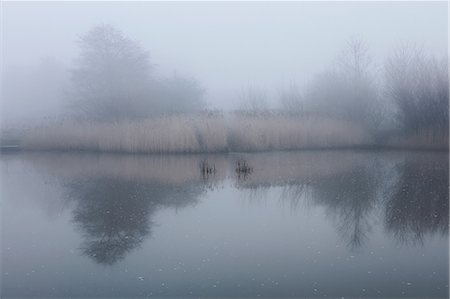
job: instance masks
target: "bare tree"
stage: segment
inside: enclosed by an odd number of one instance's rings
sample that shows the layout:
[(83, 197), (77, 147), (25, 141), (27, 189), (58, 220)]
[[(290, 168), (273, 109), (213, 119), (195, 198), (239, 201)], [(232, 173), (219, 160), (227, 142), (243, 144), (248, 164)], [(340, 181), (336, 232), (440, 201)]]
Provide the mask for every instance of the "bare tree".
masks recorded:
[(414, 45), (403, 45), (391, 53), (386, 62), (385, 67), (385, 84), (387, 95), (392, 99), (395, 104), (397, 109), (396, 118), (400, 125), (406, 132), (418, 134), (422, 130), (432, 129), (436, 133), (440, 135), (444, 135), (448, 134), (449, 85), (448, 80), (448, 62), (446, 58), (439, 62), (433, 55), (427, 54), (422, 48)]
[(324, 72), (316, 77), (312, 82), (307, 92), (308, 109), (315, 114), (321, 114), (329, 117), (345, 119), (356, 122), (374, 132), (378, 129), (382, 121), (382, 106), (379, 98), (377, 82), (374, 63), (369, 53), (367, 45), (361, 39), (353, 39), (348, 42), (346, 46), (338, 57), (335, 65), (329, 70)]
[(357, 37), (347, 41), (347, 45), (339, 57), (337, 65), (337, 71), (340, 77), (342, 77), (347, 87), (347, 95), (348, 101), (347, 114), (348, 118), (357, 120), (364, 124), (374, 132), (378, 129), (382, 121), (383, 116), (382, 109), (382, 104), (380, 100), (378, 90), (375, 64), (370, 54), (367, 44)]
[(268, 98), (266, 90), (252, 86), (242, 89), (239, 94), (240, 104), (241, 102), (241, 108), (244, 112), (252, 114), (258, 114), (263, 111), (268, 109)]
[[(373, 61), (369, 52), (369, 49), (367, 45), (362, 39), (358, 38), (353, 38), (348, 40), (346, 46), (339, 56), (337, 62), (337, 68), (341, 75), (354, 82), (358, 82), (364, 79), (370, 78), (372, 76), (371, 72), (373, 67)], [(358, 87), (355, 83), (355, 88)]]

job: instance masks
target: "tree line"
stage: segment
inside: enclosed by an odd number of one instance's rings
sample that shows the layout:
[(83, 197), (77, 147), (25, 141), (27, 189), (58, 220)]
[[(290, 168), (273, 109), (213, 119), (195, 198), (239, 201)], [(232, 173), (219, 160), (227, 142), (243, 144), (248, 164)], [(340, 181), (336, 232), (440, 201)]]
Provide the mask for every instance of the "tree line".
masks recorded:
[(201, 110), (204, 106), (204, 90), (194, 78), (180, 76), (176, 74), (169, 78), (159, 77), (154, 74), (154, 66), (150, 60), (148, 52), (143, 49), (139, 43), (127, 37), (121, 32), (108, 25), (102, 25), (94, 28), (79, 38), (80, 53), (71, 72), (71, 85), (69, 89), (70, 105), (76, 116), (103, 121), (142, 118), (165, 113), (191, 112)]
[(449, 86), (448, 77), (448, 62), (446, 57), (439, 59), (427, 52), (422, 47), (415, 45), (402, 45), (392, 51), (381, 67), (376, 66), (365, 43), (359, 39), (353, 39), (348, 42), (346, 47), (338, 57), (337, 62), (327, 70), (317, 75), (309, 84), (303, 94), (294, 86), (281, 92), (280, 97), (283, 109), (299, 115), (323, 115), (329, 117), (353, 121), (369, 130), (376, 139), (382, 138), (386, 132), (394, 130), (403, 134), (419, 134), (423, 131), (428, 131), (440, 136), (448, 135)]
[[(394, 130), (406, 134), (419, 134), (425, 130), (439, 136), (448, 135), (448, 104), (449, 100), (448, 63), (447, 58), (438, 59), (417, 45), (404, 45), (392, 51), (381, 67), (375, 64), (368, 47), (361, 39), (351, 39), (331, 66), (314, 77), (303, 91), (294, 84), (280, 92), (278, 100), (281, 112), (301, 117), (314, 116), (351, 121), (367, 130), (377, 140), (382, 139), (386, 132)], [(197, 112), (206, 109), (204, 90), (195, 79), (175, 75), (169, 78), (163, 78), (156, 76), (148, 54), (136, 41), (130, 39), (108, 24), (93, 28), (79, 39), (80, 54), (71, 72), (71, 85), (70, 94), (73, 111), (77, 111), (77, 116), (99, 120), (112, 120), (146, 118), (154, 115)], [(267, 109), (267, 93), (256, 88), (249, 88), (241, 91), (240, 98), (244, 112), (257, 114)]]

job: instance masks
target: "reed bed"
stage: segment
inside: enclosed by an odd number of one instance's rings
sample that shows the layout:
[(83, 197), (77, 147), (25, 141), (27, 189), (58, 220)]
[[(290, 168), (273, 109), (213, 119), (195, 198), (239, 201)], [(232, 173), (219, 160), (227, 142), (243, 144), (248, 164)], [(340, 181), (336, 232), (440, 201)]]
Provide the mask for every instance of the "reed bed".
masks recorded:
[(301, 118), (284, 115), (243, 115), (233, 114), (228, 116), (220, 115), (189, 115), (169, 116), (136, 121), (128, 121), (103, 123), (87, 122), (64, 121), (49, 123), (29, 129), (23, 137), (21, 145), (24, 149), (45, 150), (72, 150), (110, 152), (143, 153), (189, 153), (243, 151), (291, 150), (300, 149), (352, 147), (370, 144), (371, 140), (364, 130), (358, 126), (349, 122), (329, 119), (309, 118)]
[(136, 121), (130, 121), (102, 123), (64, 121), (57, 123), (48, 124), (28, 130), (23, 139), (22, 147), (26, 149), (49, 150), (79, 150), (109, 152), (146, 153), (180, 153), (213, 152), (225, 151), (227, 147), (226, 129), (223, 117), (190, 117), (172, 116)]
[(311, 149), (330, 148), (356, 147), (371, 144), (371, 138), (366, 131), (356, 124), (349, 122), (340, 120), (310, 117), (304, 117), (302, 118), (286, 115), (250, 116), (242, 115), (235, 115), (230, 121), (228, 127), (228, 143), (230, 148), (235, 151), (258, 151), (281, 150)]
[(449, 138), (448, 131), (441, 132), (437, 130), (430, 128), (432, 129), (423, 129), (418, 132), (414, 134), (405, 134), (393, 136), (386, 142), (385, 146), (387, 147), (409, 149), (436, 150), (449, 150)]

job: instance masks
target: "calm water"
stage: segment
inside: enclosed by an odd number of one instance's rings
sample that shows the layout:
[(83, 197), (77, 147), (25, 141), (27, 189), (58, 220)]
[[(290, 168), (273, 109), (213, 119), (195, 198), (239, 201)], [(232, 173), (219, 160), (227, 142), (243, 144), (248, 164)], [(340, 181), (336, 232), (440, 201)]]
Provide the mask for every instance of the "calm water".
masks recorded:
[[(444, 153), (322, 151), (254, 154), (163, 156), (138, 156), (95, 154), (22, 153), (1, 155), (2, 263), (2, 297), (189, 297), (418, 297), (448, 297), (449, 240), (448, 155)], [(237, 175), (234, 170), (239, 159), (245, 159), (254, 171), (247, 175)], [(199, 166), (203, 158), (216, 167), (216, 174), (202, 175)]]

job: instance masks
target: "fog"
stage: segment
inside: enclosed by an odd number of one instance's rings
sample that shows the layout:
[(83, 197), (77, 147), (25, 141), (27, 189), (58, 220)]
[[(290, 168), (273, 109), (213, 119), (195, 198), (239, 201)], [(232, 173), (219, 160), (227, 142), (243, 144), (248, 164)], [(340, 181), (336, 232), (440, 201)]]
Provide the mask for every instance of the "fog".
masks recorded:
[(2, 215), (2, 298), (135, 298), (162, 297), (257, 298), (448, 298), (449, 224), (449, 101), (448, 2), (358, 2), (354, 1), (280, 2), (143, 2), (134, 1), (1, 2), (0, 192)]
[[(139, 43), (149, 53), (155, 72), (165, 77), (175, 74), (196, 78), (206, 92), (205, 99), (210, 109), (234, 109), (242, 106), (240, 92), (249, 86), (265, 89), (270, 107), (276, 107), (278, 91), (294, 82), (301, 90), (317, 74), (331, 64), (349, 39), (357, 37), (365, 41), (378, 69), (390, 50), (403, 43), (415, 43), (440, 56), (447, 54), (447, 2), (401, 2), (365, 3), (348, 2), (334, 3), (326, 2), (244, 3), (232, 2), (160, 3), (138, 2), (71, 2), (67, 3), (45, 2), (4, 2), (2, 7), (3, 59), (3, 74), (2, 117), (5, 122), (17, 123), (29, 119), (40, 119), (66, 113), (67, 107), (64, 95), (64, 85), (69, 78), (68, 71), (79, 54), (78, 38), (97, 25), (108, 24)], [(49, 64), (53, 73), (46, 73), (41, 67)]]

